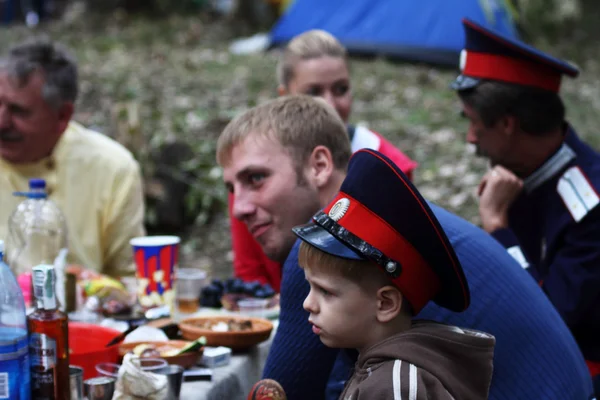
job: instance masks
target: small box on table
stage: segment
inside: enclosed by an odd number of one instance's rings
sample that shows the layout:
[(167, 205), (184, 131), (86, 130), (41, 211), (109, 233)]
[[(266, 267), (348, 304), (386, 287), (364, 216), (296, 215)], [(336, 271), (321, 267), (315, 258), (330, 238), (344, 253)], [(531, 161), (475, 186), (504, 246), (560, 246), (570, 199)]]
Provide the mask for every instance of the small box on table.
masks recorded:
[(232, 350), (227, 347), (220, 346), (218, 347), (205, 347), (203, 353), (201, 364), (211, 368), (227, 365), (230, 363), (231, 359)]

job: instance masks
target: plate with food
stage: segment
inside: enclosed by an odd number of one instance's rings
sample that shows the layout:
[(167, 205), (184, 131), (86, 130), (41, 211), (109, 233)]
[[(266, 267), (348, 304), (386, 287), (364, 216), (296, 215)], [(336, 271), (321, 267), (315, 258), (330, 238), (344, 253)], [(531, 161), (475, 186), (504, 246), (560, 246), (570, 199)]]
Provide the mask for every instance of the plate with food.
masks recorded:
[(123, 343), (119, 346), (119, 356), (122, 357), (127, 353), (131, 353), (142, 358), (162, 358), (170, 364), (180, 365), (184, 368), (188, 368), (195, 365), (203, 352), (203, 348), (206, 344), (206, 339), (201, 336), (192, 341), (173, 340), (158, 342), (150, 341), (146, 341)]
[(223, 346), (238, 350), (246, 349), (269, 339), (273, 328), (273, 323), (268, 320), (263, 318), (249, 317), (233, 315), (223, 315), (219, 316), (215, 316), (193, 317), (182, 320), (179, 324), (179, 328), (183, 337), (188, 340), (195, 340), (200, 337), (206, 337), (206, 346)]

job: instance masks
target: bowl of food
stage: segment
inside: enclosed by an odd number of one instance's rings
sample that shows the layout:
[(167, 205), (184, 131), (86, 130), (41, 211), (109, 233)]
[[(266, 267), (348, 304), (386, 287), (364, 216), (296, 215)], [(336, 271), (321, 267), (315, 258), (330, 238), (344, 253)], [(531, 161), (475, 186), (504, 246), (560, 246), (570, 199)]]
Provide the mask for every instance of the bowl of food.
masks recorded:
[(195, 340), (203, 336), (206, 338), (206, 345), (215, 347), (220, 346), (228, 347), (234, 350), (243, 350), (265, 341), (269, 338), (273, 328), (273, 324), (269, 320), (261, 318), (237, 316), (233, 315), (225, 315), (223, 316), (216, 316), (194, 317), (182, 320), (179, 324), (179, 328), (184, 338), (188, 340)]
[(128, 353), (132, 353), (142, 358), (162, 358), (169, 364), (179, 365), (184, 368), (188, 368), (194, 366), (203, 352), (203, 348), (205, 341), (202, 337), (194, 341), (172, 340), (162, 342), (144, 341), (138, 342), (122, 343), (119, 347), (119, 355), (121, 358)]

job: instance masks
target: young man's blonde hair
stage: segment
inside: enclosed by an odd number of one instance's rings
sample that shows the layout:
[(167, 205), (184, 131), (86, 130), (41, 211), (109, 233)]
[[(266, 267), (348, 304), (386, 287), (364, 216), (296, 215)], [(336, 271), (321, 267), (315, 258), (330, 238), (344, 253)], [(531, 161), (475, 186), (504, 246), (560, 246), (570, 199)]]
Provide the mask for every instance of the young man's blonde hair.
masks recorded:
[(310, 30), (292, 39), (287, 45), (281, 57), (277, 67), (278, 84), (288, 87), (289, 82), (293, 79), (295, 67), (299, 61), (319, 58), (325, 56), (342, 58), (347, 61), (347, 52), (343, 45), (332, 35), (325, 31), (321, 30)]
[(305, 95), (282, 96), (255, 107), (236, 117), (225, 128), (217, 141), (217, 161), (221, 166), (229, 164), (232, 148), (249, 137), (261, 137), (270, 139), (282, 145), (292, 157), (298, 169), (302, 168), (316, 147), (321, 145), (329, 149), (332, 155), (334, 166), (337, 170), (345, 171), (351, 154), (350, 142), (346, 127), (334, 109), (323, 100)]

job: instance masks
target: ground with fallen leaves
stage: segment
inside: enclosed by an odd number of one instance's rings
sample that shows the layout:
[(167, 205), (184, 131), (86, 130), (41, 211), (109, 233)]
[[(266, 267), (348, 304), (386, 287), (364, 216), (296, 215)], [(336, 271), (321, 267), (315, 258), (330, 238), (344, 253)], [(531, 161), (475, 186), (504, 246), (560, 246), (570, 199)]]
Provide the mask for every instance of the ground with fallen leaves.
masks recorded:
[[(202, 169), (202, 187), (196, 187), (199, 197), (190, 201), (208, 202), (224, 196), (218, 168), (214, 169), (214, 142), (222, 125), (236, 113), (276, 95), (275, 73), (276, 53), (237, 56), (229, 53), (228, 46), (238, 35), (253, 33), (239, 29), (234, 22), (205, 16), (174, 16), (151, 20), (119, 13), (103, 18), (94, 18), (85, 14), (66, 16), (63, 20), (37, 28), (72, 48), (80, 63), (81, 91), (76, 120), (107, 133), (131, 148), (139, 159), (146, 174), (152, 170), (152, 150), (175, 138), (187, 142), (195, 149), (196, 157), (191, 163)], [(354, 103), (352, 122), (365, 124), (383, 135), (420, 163), (415, 180), (425, 197), (478, 224), (475, 189), (486, 166), (484, 161), (476, 158), (464, 141), (466, 122), (459, 117), (459, 102), (447, 85), (456, 75), (456, 71), (424, 66), (393, 63), (383, 60), (352, 60)], [(568, 118), (583, 136), (600, 148), (600, 69), (599, 65), (600, 45), (596, 45), (598, 8), (587, 7), (584, 14), (587, 22), (569, 31), (568, 35), (550, 40), (536, 39), (537, 46), (577, 63), (584, 73), (576, 80), (566, 80), (562, 91), (568, 110)], [(230, 239), (225, 211), (221, 210), (208, 219), (202, 218), (186, 239), (183, 248), (183, 263), (212, 270), (214, 276), (228, 276), (231, 272)], [(26, 27), (1, 28), (2, 40), (0, 50), (5, 50), (9, 44), (33, 34)]]

